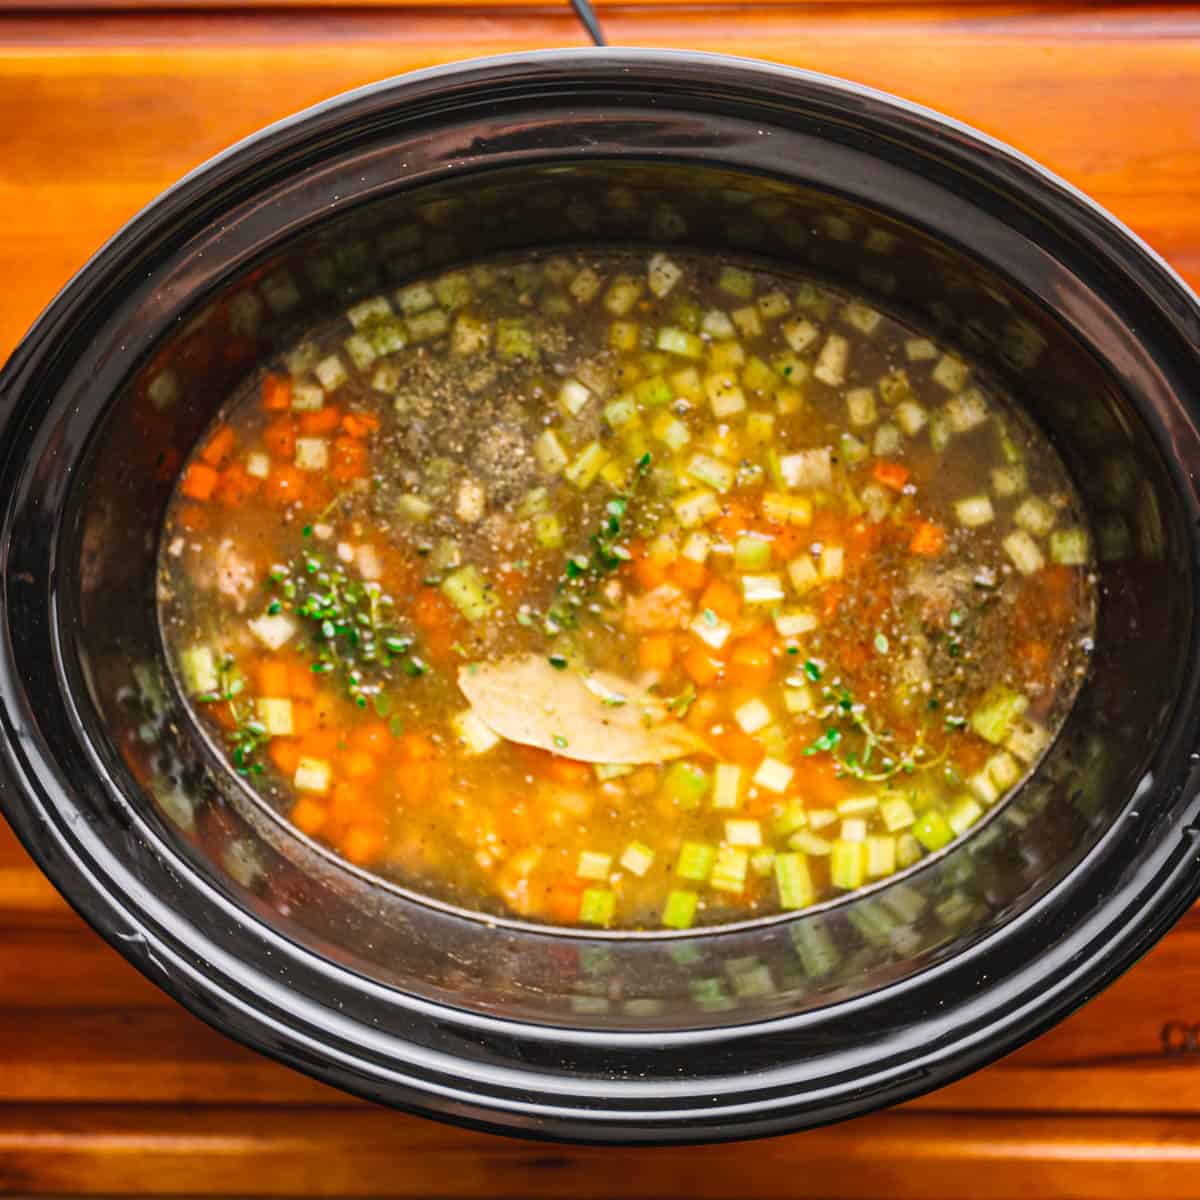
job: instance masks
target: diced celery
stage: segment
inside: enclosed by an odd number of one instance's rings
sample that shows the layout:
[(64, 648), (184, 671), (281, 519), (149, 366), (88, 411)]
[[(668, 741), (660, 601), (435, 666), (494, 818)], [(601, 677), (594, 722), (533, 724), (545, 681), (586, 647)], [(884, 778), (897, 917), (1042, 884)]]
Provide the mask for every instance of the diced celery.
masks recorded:
[(802, 354), (816, 343), (820, 335), (818, 327), (809, 320), (797, 317), (781, 325), (783, 335), (789, 346), (795, 353)]
[(716, 860), (717, 850), (711, 844), (686, 840), (681, 846), (676, 865), (675, 874), (678, 878), (696, 882), (703, 882), (707, 880)]
[(775, 856), (775, 851), (767, 847), (761, 847), (750, 854), (750, 868), (757, 876), (765, 878), (771, 875), (773, 871)]
[(924, 849), (932, 852), (940, 849), (954, 839), (954, 832), (940, 808), (929, 808), (920, 815), (912, 827), (912, 834)]
[(516, 318), (503, 318), (497, 322), (495, 339), (496, 353), (502, 358), (510, 360), (524, 359), (529, 360), (537, 358), (537, 350), (532, 333), (523, 320)]
[(701, 338), (695, 333), (668, 326), (660, 329), (656, 339), (656, 347), (661, 351), (683, 357), (697, 359), (703, 357), (705, 346)]
[(464, 307), (473, 300), (472, 286), (468, 275), (462, 271), (453, 271), (444, 275), (434, 282), (433, 288), (438, 303), (448, 311)]
[(992, 489), (999, 498), (1007, 498), (1017, 495), (1026, 490), (1028, 485), (1026, 468), (1021, 464), (1010, 464), (1002, 467), (993, 468), (991, 472)]
[(354, 366), (361, 371), (367, 370), (375, 361), (377, 357), (377, 353), (371, 342), (366, 336), (359, 334), (354, 334), (343, 341), (343, 347)]
[(978, 388), (970, 388), (953, 397), (945, 406), (944, 412), (951, 431), (956, 434), (964, 434), (978, 427), (988, 419), (989, 413), (986, 399)]
[(836, 810), (839, 816), (848, 817), (860, 817), (877, 811), (879, 807), (879, 800), (877, 796), (868, 794), (845, 798), (837, 803)]
[(850, 324), (862, 332), (869, 335), (875, 330), (882, 318), (880, 313), (857, 301), (853, 301), (847, 304), (842, 311), (842, 317)]
[[(788, 840), (789, 847), (811, 856), (820, 857), (828, 856), (832, 850), (833, 843), (809, 829), (800, 829), (792, 834)], [(812, 815), (811, 811), (808, 815), (811, 821)]]
[(741, 372), (741, 381), (744, 386), (752, 391), (770, 394), (776, 390), (780, 382), (779, 378), (775, 371), (759, 357), (753, 355), (747, 361)]
[(425, 282), (409, 285), (396, 291), (396, 299), (400, 309), (406, 316), (420, 313), (432, 307), (435, 303), (435, 296), (431, 287)]
[(976, 800), (967, 794), (955, 800), (948, 811), (946, 819), (949, 826), (956, 835), (960, 835), (973, 825), (983, 814), (983, 810)]
[(1003, 540), (1002, 545), (1019, 571), (1027, 575), (1037, 572), (1045, 565), (1045, 559), (1036, 541), (1025, 530), (1016, 530)]
[(827, 545), (822, 548), (820, 563), (820, 573), (823, 580), (834, 580), (842, 577), (844, 570), (844, 548), (836, 545)]
[(578, 380), (572, 378), (565, 381), (559, 389), (558, 400), (559, 407), (565, 416), (572, 417), (577, 416), (587, 405), (592, 396), (589, 389)]
[(833, 886), (843, 890), (852, 890), (862, 886), (866, 874), (867, 856), (865, 843), (861, 841), (847, 841), (839, 839), (834, 842), (830, 858), (830, 882)]
[(612, 863), (611, 855), (604, 853), (584, 850), (580, 852), (577, 861), (576, 874), (577, 878), (599, 881), (606, 880), (610, 874)]
[(745, 846), (756, 847), (762, 845), (762, 837), (761, 826), (757, 820), (747, 819), (727, 819), (724, 824), (725, 830), (725, 842), (734, 846)]
[(683, 269), (669, 259), (666, 254), (660, 252), (652, 256), (648, 265), (648, 285), (652, 293), (660, 299), (667, 296), (684, 274)]
[(328, 444), (326, 439), (317, 437), (296, 438), (294, 457), (294, 464), (298, 469), (306, 471), (324, 471), (328, 465)]
[(769, 757), (762, 760), (753, 777), (753, 782), (756, 786), (778, 794), (785, 792), (790, 784), (794, 774), (794, 770), (789, 764)]
[(884, 422), (877, 427), (872, 444), (872, 452), (877, 457), (894, 457), (902, 452), (903, 444), (901, 433), (897, 426), (888, 422)]
[(877, 383), (879, 393), (884, 402), (890, 406), (896, 406), (907, 403), (911, 403), (916, 399), (908, 378), (907, 373), (903, 368), (896, 368), (881, 376)]
[(643, 288), (642, 281), (632, 276), (623, 274), (615, 277), (605, 294), (603, 302), (606, 311), (615, 317), (624, 317), (631, 311), (641, 295)]
[[(417, 343), (432, 341), (446, 334), (449, 328), (449, 317), (443, 310), (434, 308), (406, 318), (406, 328), (410, 339)], [(504, 357), (533, 357), (531, 338), (529, 343), (531, 354), (514, 354), (501, 352)], [(497, 338), (497, 349), (501, 347), (501, 339)]]
[(880, 878), (894, 873), (896, 869), (896, 839), (892, 836), (869, 836), (866, 840), (866, 873), (871, 878)]
[(644, 876), (653, 864), (655, 857), (654, 851), (644, 843), (638, 842), (633, 842), (626, 847), (619, 860), (619, 865), (639, 877)]
[(760, 336), (762, 332), (762, 325), (760, 316), (756, 306), (748, 305), (733, 310), (730, 315), (735, 326), (744, 338), (754, 338)]
[(1001, 744), (1007, 739), (1015, 723), (1023, 714), (1029, 702), (1025, 695), (1001, 684), (997, 684), (989, 689), (971, 715), (970, 720), (971, 727), (977, 734), (993, 744)]
[(811, 524), (813, 512), (812, 500), (805, 496), (794, 496), (783, 493), (769, 492), (762, 497), (762, 513), (769, 521), (805, 526)]
[(849, 842), (864, 842), (867, 835), (867, 822), (861, 818), (851, 817), (842, 821), (839, 833), (839, 840)]
[(720, 493), (730, 491), (736, 479), (736, 471), (734, 467), (708, 455), (698, 453), (693, 455), (687, 464), (686, 471), (694, 480), (711, 488)]
[(698, 369), (690, 366), (671, 373), (669, 381), (676, 395), (694, 402), (699, 402), (704, 396), (703, 384)]
[(719, 848), (708, 881), (713, 889), (739, 894), (744, 888), (749, 862), (749, 851), (738, 846), (722, 844)]
[(752, 411), (747, 414), (744, 431), (747, 444), (754, 446), (760, 446), (770, 444), (775, 437), (775, 413)]
[(705, 388), (714, 416), (722, 420), (744, 411), (746, 407), (745, 396), (735, 377), (727, 372), (714, 372), (705, 377)]
[(783, 600), (785, 594), (781, 576), (774, 574), (744, 574), (742, 578), (743, 601), (747, 604), (774, 604)]
[(905, 435), (910, 437), (915, 436), (926, 425), (928, 418), (925, 409), (920, 405), (914, 402), (903, 402), (896, 407), (895, 418), (897, 424)]
[(489, 348), (491, 341), (491, 327), (489, 323), (468, 313), (460, 313), (455, 320), (451, 336), (451, 351), (456, 355), (466, 357), (484, 352)]
[(734, 547), (734, 564), (739, 571), (754, 571), (761, 570), (769, 565), (771, 558), (771, 544), (769, 540), (757, 534), (747, 534), (737, 538)]
[[(612, 349), (626, 353), (635, 351), (640, 344), (641, 330), (639, 323), (635, 321), (625, 320), (614, 320), (609, 327), (609, 345)], [(635, 371), (634, 376), (639, 373)]]
[(955, 502), (955, 512), (959, 523), (968, 528), (975, 528), (989, 523), (994, 519), (995, 513), (990, 499), (985, 493), (976, 496), (966, 497)]
[(699, 806), (711, 788), (711, 778), (704, 769), (693, 763), (682, 761), (676, 761), (668, 768), (662, 785), (664, 794), (682, 809), (693, 809)]
[(669, 383), (659, 374), (638, 382), (634, 389), (634, 394), (638, 402), (645, 407), (658, 407), (670, 403), (673, 398), (673, 393)]
[(942, 453), (948, 446), (953, 435), (946, 415), (943, 409), (933, 413), (928, 423), (930, 444), (931, 448), (937, 453)]
[(588, 888), (583, 891), (580, 902), (579, 919), (581, 923), (599, 926), (606, 926), (611, 923), (615, 912), (616, 900), (614, 892), (606, 888)]
[(543, 513), (535, 516), (533, 523), (534, 534), (539, 545), (547, 549), (554, 549), (560, 547), (563, 543), (563, 532), (561, 522), (556, 513)]
[(272, 697), (261, 697), (256, 700), (256, 715), (270, 737), (290, 737), (294, 733), (292, 703), (291, 699)]
[(779, 461), (780, 474), (788, 488), (799, 489), (828, 488), (832, 486), (832, 471), (831, 452), (829, 448), (819, 448), (792, 453), (781, 457)]
[(261, 644), (269, 650), (276, 651), (282, 648), (298, 631), (297, 623), (289, 614), (281, 613), (265, 614), (248, 622), (249, 630)]
[(862, 427), (874, 424), (877, 419), (877, 411), (874, 393), (870, 387), (851, 388), (846, 394), (847, 411), (849, 423), (855, 426)]
[(947, 390), (958, 393), (965, 385), (970, 374), (970, 367), (961, 360), (949, 354), (943, 354), (931, 373), (931, 378)]
[(459, 740), (468, 753), (476, 755), (488, 752), (500, 743), (501, 739), (471, 709), (466, 709), (451, 719), (451, 724)]
[(741, 704), (734, 712), (734, 719), (741, 729), (748, 734), (755, 734), (770, 724), (772, 717), (771, 711), (761, 699), (755, 697)]
[(814, 702), (811, 690), (804, 682), (791, 685), (784, 688), (784, 701), (787, 712), (792, 715), (800, 715), (812, 711)]
[(304, 756), (299, 759), (293, 777), (293, 783), (297, 790), (323, 794), (328, 791), (332, 781), (332, 768), (327, 761), (311, 757)]
[(609, 452), (596, 440), (586, 446), (564, 470), (564, 477), (581, 490), (586, 490), (595, 480), (610, 457)]
[(911, 806), (907, 799), (901, 796), (885, 796), (879, 805), (880, 817), (889, 832), (896, 833), (909, 827), (915, 822), (915, 815)]
[(842, 461), (852, 466), (862, 462), (870, 456), (870, 449), (863, 441), (854, 435), (847, 432), (841, 435), (839, 439), (839, 448)]
[(754, 277), (749, 271), (731, 266), (724, 266), (721, 271), (718, 283), (720, 289), (732, 295), (742, 299), (749, 299), (753, 296), (755, 289)]
[(675, 889), (668, 892), (662, 915), (662, 924), (668, 928), (683, 929), (689, 928), (694, 922), (698, 901), (696, 892)]
[(422, 497), (412, 494), (404, 494), (397, 500), (397, 513), (404, 521), (419, 522), (428, 518), (433, 510), (433, 505)]
[(735, 809), (740, 805), (744, 787), (744, 770), (735, 764), (720, 763), (714, 767), (712, 806), (717, 809)]
[(1052, 532), (1049, 541), (1049, 551), (1052, 561), (1058, 564), (1068, 566), (1084, 566), (1088, 560), (1089, 549), (1087, 532), (1082, 527), (1072, 527)]
[(912, 833), (901, 833), (897, 841), (897, 858), (898, 866), (902, 869), (912, 865), (922, 857), (923, 853), (921, 845)]
[(291, 407), (294, 411), (316, 411), (324, 408), (325, 391), (316, 384), (294, 383), (292, 390)]
[(720, 514), (720, 501), (717, 494), (707, 489), (697, 489), (675, 499), (672, 504), (676, 517), (684, 528), (693, 528), (703, 524)]
[(787, 294), (780, 290), (775, 290), (758, 297), (756, 302), (759, 311), (764, 318), (768, 320), (776, 319), (783, 315), (791, 309), (791, 302)]
[(845, 381), (845, 374), (849, 358), (850, 344), (844, 336), (830, 333), (821, 349), (813, 373), (815, 378), (831, 387), (841, 387)]
[(1016, 525), (1031, 535), (1037, 537), (1043, 537), (1049, 533), (1057, 519), (1057, 513), (1053, 505), (1038, 496), (1028, 496), (1018, 505), (1013, 514), (1013, 520)]
[(789, 579), (794, 589), (800, 594), (804, 594), (818, 585), (820, 578), (816, 567), (810, 557), (804, 556), (793, 560), (788, 566)]
[(579, 306), (585, 306), (593, 300), (603, 283), (602, 279), (591, 267), (584, 267), (575, 276), (567, 288)]
[(496, 606), (498, 601), (476, 566), (465, 566), (447, 576), (441, 583), (441, 591), (469, 621), (477, 621), (487, 616)]

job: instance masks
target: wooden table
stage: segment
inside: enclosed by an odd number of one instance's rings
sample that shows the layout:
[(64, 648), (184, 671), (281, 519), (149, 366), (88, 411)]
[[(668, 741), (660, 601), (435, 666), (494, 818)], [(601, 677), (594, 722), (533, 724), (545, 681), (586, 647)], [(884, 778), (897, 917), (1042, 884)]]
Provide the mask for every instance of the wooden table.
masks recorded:
[[(902, 1109), (835, 1128), (762, 1143), (682, 1150), (611, 1151), (538, 1146), (454, 1130), (357, 1103), (239, 1048), (176, 1007), (127, 966), (67, 909), (0, 825), (0, 1190), (11, 1194), (388, 1195), (419, 1197), (779, 1197), (1200, 1198), (1200, 912), (1193, 912), (1135, 971), (1060, 1027), (989, 1070)], [(233, 140), (297, 108), (382, 76), (462, 57), (584, 41), (565, 10), (380, 3), (359, 8), (278, 4), (227, 12), (202, 4), (164, 14), (134, 0), (123, 14), (84, 0), (73, 11), (27, 15), (0, 0), (0, 353), (7, 353), (40, 308), (107, 235), (177, 176)], [(1029, 152), (1099, 199), (1150, 241), (1195, 285), (1200, 279), (1200, 12), (1181, 6), (827, 4), (695, 7), (613, 5), (601, 11), (612, 42), (700, 48), (776, 59), (855, 78), (945, 110)]]

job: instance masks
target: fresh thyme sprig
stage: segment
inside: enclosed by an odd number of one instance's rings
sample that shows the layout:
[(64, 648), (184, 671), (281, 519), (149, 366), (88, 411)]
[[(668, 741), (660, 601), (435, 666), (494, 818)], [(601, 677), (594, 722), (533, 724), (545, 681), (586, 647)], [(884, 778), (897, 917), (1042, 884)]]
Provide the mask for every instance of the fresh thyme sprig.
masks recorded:
[(202, 703), (227, 703), (235, 726), (225, 734), (230, 747), (230, 757), (238, 774), (244, 776), (261, 774), (265, 768), (258, 758), (258, 751), (270, 741), (270, 735), (266, 727), (241, 700), (245, 689), (245, 679), (237, 670), (234, 656), (225, 653), (217, 667), (218, 687), (214, 690), (200, 695), (196, 699)]

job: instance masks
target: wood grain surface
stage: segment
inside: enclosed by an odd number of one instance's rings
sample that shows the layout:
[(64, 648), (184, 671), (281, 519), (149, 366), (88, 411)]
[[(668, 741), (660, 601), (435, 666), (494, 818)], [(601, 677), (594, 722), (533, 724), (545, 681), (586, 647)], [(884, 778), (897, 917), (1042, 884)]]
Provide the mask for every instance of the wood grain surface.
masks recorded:
[[(0, 825), (0, 1194), (389, 1195), (408, 1197), (840, 1197), (1200, 1199), (1200, 913), (1194, 911), (1144, 962), (1065, 1023), (996, 1066), (895, 1112), (767, 1143), (681, 1150), (601, 1151), (525, 1144), (459, 1131), (369, 1107), (268, 1062), (201, 1025), (141, 978), (71, 913)], [(584, 43), (566, 8), (387, 0), (360, 5), (281, 3), (229, 10), (203, 0), (167, 7), (130, 0), (120, 12), (96, 0), (76, 0), (51, 13), (0, 2), (0, 357), (7, 353), (52, 294), (120, 224), (182, 173), (263, 124), (343, 90), (390, 74), (487, 53)], [(1156, 247), (1193, 284), (1200, 283), (1200, 15), (1191, 6), (787, 4), (643, 7), (637, 0), (617, 0), (600, 8), (612, 42), (703, 49), (764, 57), (855, 78), (944, 110), (1018, 146), (1096, 197)]]

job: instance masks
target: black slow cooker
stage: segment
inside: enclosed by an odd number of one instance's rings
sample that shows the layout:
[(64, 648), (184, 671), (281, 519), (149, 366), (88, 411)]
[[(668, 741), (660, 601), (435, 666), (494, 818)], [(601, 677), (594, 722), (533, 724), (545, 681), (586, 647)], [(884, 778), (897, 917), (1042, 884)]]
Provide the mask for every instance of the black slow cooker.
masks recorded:
[[(461, 1123), (527, 1136), (609, 1142), (714, 1140), (768, 1134), (841, 1119), (927, 1091), (988, 1062), (1062, 1018), (1141, 956), (1200, 893), (1196, 601), (1200, 309), (1194, 296), (1145, 245), (1079, 193), (1011, 150), (939, 115), (859, 86), (795, 70), (698, 54), (595, 50), (511, 56), (422, 72), (348, 94), (263, 131), (191, 174), (132, 221), (71, 281), (24, 339), (0, 378), (2, 808), (33, 856), (79, 912), (142, 972), (216, 1028), (298, 1069), (364, 1097)], [(371, 878), (296, 834), (209, 757), (164, 673), (153, 596), (157, 531), (178, 465), (230, 387), (308, 324), (409, 277), (502, 250), (597, 243), (689, 246), (755, 257), (842, 284), (957, 345), (1008, 383), (1052, 439), (1078, 482), (1101, 561), (1101, 605), (1092, 669), (1068, 722), (1033, 778), (972, 836), (869, 891), (803, 912), (715, 930), (629, 934), (560, 931), (474, 917)]]

